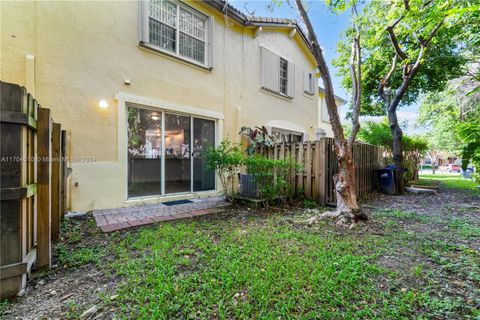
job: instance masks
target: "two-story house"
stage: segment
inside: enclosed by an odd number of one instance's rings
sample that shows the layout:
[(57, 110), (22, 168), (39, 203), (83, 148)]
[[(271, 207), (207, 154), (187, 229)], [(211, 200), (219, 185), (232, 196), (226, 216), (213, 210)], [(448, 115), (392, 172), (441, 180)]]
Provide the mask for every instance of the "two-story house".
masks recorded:
[(321, 120), (316, 65), (304, 33), (294, 20), (249, 17), (221, 0), (191, 1), (165, 0), (146, 1), (62, 2), (47, 1), (1, 2), (1, 80), (25, 86), (43, 106), (51, 108), (53, 118), (68, 130), (69, 165), (72, 169), (70, 192), (71, 210), (87, 210), (124, 206), (208, 195), (216, 191), (215, 175), (206, 169), (201, 156), (205, 149), (225, 138), (237, 141), (240, 126), (266, 125), (277, 137), (287, 141), (314, 139), (319, 126), (328, 131), (329, 123)]

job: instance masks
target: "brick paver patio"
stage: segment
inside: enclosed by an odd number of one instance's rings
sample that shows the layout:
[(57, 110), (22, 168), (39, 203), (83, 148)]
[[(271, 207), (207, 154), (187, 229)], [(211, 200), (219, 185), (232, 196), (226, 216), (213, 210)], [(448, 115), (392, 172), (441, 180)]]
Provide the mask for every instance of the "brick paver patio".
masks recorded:
[(162, 204), (146, 205), (124, 208), (119, 208), (93, 211), (93, 215), (96, 221), (97, 226), (105, 233), (158, 222), (187, 218), (209, 214), (216, 213), (223, 211), (222, 207), (229, 205), (222, 197), (215, 196), (201, 199), (191, 199), (192, 203), (181, 204), (170, 206)]

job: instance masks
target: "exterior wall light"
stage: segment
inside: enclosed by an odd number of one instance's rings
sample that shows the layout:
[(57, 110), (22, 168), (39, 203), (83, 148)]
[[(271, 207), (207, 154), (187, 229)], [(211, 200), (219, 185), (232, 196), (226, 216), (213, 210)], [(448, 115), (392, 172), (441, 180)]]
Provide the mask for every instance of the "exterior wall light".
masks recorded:
[(101, 109), (105, 109), (108, 108), (108, 102), (104, 99), (100, 99), (99, 104), (98, 104)]

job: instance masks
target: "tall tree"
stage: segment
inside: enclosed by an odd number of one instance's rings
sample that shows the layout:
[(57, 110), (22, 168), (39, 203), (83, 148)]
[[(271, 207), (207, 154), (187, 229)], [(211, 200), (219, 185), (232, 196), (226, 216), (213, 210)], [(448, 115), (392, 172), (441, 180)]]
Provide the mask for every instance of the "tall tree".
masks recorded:
[[(363, 66), (364, 91), (362, 108), (366, 114), (387, 115), (393, 139), (393, 160), (397, 167), (403, 167), (402, 148), (403, 132), (399, 124), (397, 112), (401, 106), (410, 104), (415, 101), (420, 93), (441, 90), (449, 79), (459, 76), (466, 61), (460, 49), (462, 43), (458, 36), (465, 25), (472, 22), (472, 2), (479, 1), (457, 0), (394, 0), (390, 1), (373, 0), (366, 3), (363, 13), (363, 46), (366, 53)], [(336, 62), (346, 70), (346, 42), (339, 46), (343, 56)], [(350, 80), (345, 77), (344, 83), (348, 84)]]
[[(318, 216), (310, 218), (309, 222), (313, 223), (320, 218), (329, 217), (337, 218), (343, 223), (352, 226), (360, 220), (366, 220), (368, 216), (360, 210), (357, 201), (355, 175), (355, 165), (353, 159), (353, 145), (357, 134), (360, 128), (359, 120), (361, 101), (361, 94), (362, 90), (361, 85), (361, 69), (362, 59), (361, 55), (360, 30), (356, 20), (357, 14), (357, 10), (355, 1), (348, 3), (351, 9), (354, 22), (350, 39), (350, 47), (349, 70), (352, 92), (352, 129), (350, 134), (347, 138), (344, 133), (335, 100), (335, 96), (329, 69), (321, 47), (307, 12), (301, 0), (295, 0), (298, 11), (307, 31), (309, 44), (312, 49), (322, 80), (325, 92), (325, 99), (331, 125), (334, 136), (334, 141), (335, 151), (338, 163), (338, 172), (334, 177), (334, 182), (337, 199), (337, 206), (336, 211), (324, 213)], [(345, 6), (347, 4), (342, 1), (338, 1), (337, 5)]]
[[(358, 134), (358, 140), (371, 144), (381, 146), (385, 148), (388, 154), (392, 155), (393, 145), (393, 140), (389, 126), (388, 120), (386, 117), (383, 121), (379, 122), (368, 121), (362, 124), (362, 127)], [(411, 136), (403, 135), (404, 153), (406, 157), (405, 162), (405, 166), (408, 170), (406, 176), (410, 180), (416, 180), (418, 177), (418, 171), (420, 162), (424, 155), (428, 149), (428, 141), (422, 136), (417, 136), (415, 135)]]

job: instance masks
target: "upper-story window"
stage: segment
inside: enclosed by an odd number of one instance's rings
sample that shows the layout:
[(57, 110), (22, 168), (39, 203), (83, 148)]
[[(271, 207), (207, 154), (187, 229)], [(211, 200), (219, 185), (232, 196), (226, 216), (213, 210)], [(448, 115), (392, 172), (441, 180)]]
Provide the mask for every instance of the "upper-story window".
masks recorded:
[(314, 76), (312, 72), (304, 71), (304, 92), (308, 94), (313, 95), (315, 92), (315, 81)]
[(321, 120), (324, 122), (329, 122), (330, 120), (326, 103), (325, 98), (320, 98), (321, 111)]
[(211, 54), (212, 22), (210, 18), (184, 4), (174, 0), (148, 0), (142, 2), (142, 43), (166, 53), (174, 55), (191, 62), (205, 66), (211, 67)]
[(280, 92), (285, 95), (287, 95), (288, 81), (288, 61), (282, 58), (280, 58)]
[(261, 47), (261, 88), (292, 99), (294, 95), (294, 81), (295, 77), (294, 64), (286, 59), (278, 55), (265, 47)]

